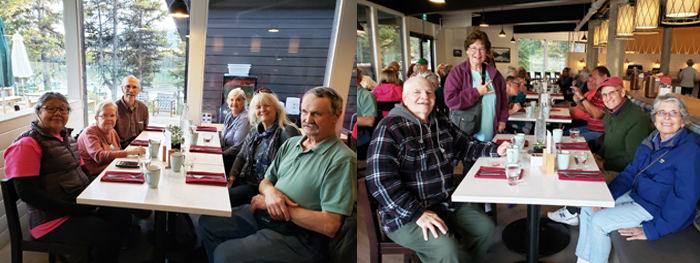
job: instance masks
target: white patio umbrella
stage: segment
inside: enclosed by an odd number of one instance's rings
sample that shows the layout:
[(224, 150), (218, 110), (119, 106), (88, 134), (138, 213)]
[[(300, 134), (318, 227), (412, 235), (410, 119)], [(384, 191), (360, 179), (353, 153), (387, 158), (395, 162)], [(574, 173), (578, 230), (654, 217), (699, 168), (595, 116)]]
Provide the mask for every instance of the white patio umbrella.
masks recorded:
[[(11, 56), (13, 73), (14, 77), (19, 78), (27, 78), (32, 76), (33, 72), (31, 68), (29, 60), (24, 43), (23, 42), (23, 38), (19, 33), (15, 33), (12, 38), (12, 51)], [(22, 82), (22, 86), (24, 89), (23, 80)]]

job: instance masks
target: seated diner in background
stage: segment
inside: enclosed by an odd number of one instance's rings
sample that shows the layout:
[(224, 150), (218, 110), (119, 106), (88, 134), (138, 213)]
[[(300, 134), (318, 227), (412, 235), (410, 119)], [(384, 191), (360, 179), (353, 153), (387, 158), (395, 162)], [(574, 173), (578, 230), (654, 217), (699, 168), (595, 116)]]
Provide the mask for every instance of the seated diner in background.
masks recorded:
[(89, 246), (95, 250), (94, 262), (118, 262), (120, 246), (131, 222), (131, 215), (119, 209), (77, 204), (75, 199), (91, 182), (90, 173), (83, 163), (76, 140), (70, 135), (73, 129), (65, 127), (71, 110), (68, 101), (62, 94), (55, 92), (47, 92), (40, 97), (34, 107), (38, 119), (30, 124), (31, 128), (20, 135), (4, 152), (5, 164), (4, 168), (5, 176), (12, 179), (19, 196), (27, 205), (30, 233), (32, 237), (40, 241)]
[(125, 149), (149, 124), (149, 118), (148, 107), (143, 102), (136, 100), (136, 98), (140, 91), (140, 82), (135, 76), (131, 75), (126, 77), (122, 81), (121, 86), (123, 94), (122, 98), (116, 101), (118, 109), (117, 118), (115, 129), (119, 137), (122, 149)]
[(95, 117), (96, 123), (84, 129), (79, 136), (77, 141), (81, 156), (84, 161), (87, 168), (92, 176), (97, 177), (115, 158), (126, 157), (129, 155), (142, 155), (146, 153), (145, 147), (132, 147), (123, 151), (118, 136), (114, 128), (117, 118), (117, 106), (112, 100), (106, 100), (97, 105), (95, 111)]
[(220, 140), (224, 162), (225, 172), (229, 173), (237, 155), (238, 155), (244, 140), (251, 126), (250, 126), (248, 110), (246, 109), (247, 101), (245, 92), (241, 88), (236, 88), (229, 92), (226, 100), (231, 111), (225, 118)]
[(346, 217), (351, 215), (357, 195), (357, 156), (335, 135), (335, 128), (342, 114), (342, 98), (336, 91), (326, 87), (317, 87), (306, 92), (301, 101), (301, 118), (304, 135), (288, 139), (280, 148), (274, 160), (265, 173), (265, 179), (260, 182), (260, 194), (254, 197), (249, 205), (243, 205), (232, 209), (232, 217), (201, 216), (199, 220), (200, 231), (209, 262), (319, 262), (328, 261), (329, 239), (335, 237)]
[(245, 204), (250, 204), (251, 199), (258, 194), (259, 183), (263, 180), (267, 169), (274, 159), (280, 146), (288, 139), (301, 134), (296, 125), (287, 119), (285, 110), (275, 94), (269, 91), (257, 92), (251, 100), (250, 105), (251, 109), (248, 117), (251, 127), (235, 160), (228, 176), (228, 183), (231, 206), (236, 207)]
[(646, 137), (637, 150), (633, 160), (608, 186), (615, 201), (615, 208), (588, 207), (582, 208), (580, 223), (580, 232), (576, 252), (578, 262), (607, 263), (611, 248), (610, 231), (617, 231), (629, 241), (638, 240), (653, 241), (667, 234), (679, 232), (689, 226), (695, 217), (695, 208), (700, 196), (700, 164), (696, 160), (700, 159), (700, 143), (685, 127), (689, 119), (687, 107), (684, 101), (674, 94), (667, 94), (656, 98), (652, 113), (656, 130)]

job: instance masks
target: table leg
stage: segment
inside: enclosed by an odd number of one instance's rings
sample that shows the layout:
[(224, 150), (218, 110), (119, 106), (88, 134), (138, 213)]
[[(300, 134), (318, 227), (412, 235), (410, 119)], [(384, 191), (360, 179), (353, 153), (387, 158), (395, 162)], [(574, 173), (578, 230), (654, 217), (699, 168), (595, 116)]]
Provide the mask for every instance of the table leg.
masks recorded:
[(167, 212), (161, 211), (155, 211), (155, 220), (156, 238), (154, 252), (154, 262), (159, 263), (166, 262), (165, 256), (166, 246), (166, 220)]
[(541, 205), (528, 205), (527, 216), (527, 225), (528, 223), (527, 232), (528, 248), (526, 258), (526, 262), (533, 263), (538, 262), (539, 252), (539, 233)]

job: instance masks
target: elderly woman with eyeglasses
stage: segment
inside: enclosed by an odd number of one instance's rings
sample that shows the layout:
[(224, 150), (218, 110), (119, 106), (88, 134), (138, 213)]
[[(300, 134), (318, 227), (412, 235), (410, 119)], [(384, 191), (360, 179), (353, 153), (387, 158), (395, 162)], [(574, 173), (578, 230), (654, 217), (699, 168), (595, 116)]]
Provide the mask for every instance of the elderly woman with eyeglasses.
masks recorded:
[(76, 140), (70, 135), (73, 129), (65, 127), (69, 117), (70, 109), (68, 101), (62, 94), (55, 92), (47, 92), (39, 98), (34, 108), (39, 120), (30, 123), (30, 129), (21, 134), (4, 152), (5, 164), (4, 168), (5, 176), (11, 179), (17, 190), (19, 196), (27, 205), (31, 236), (40, 241), (89, 246), (95, 249), (95, 262), (118, 262), (121, 241), (127, 232), (131, 216), (119, 209), (77, 204), (75, 199), (92, 181), (81, 157)]
[(95, 110), (95, 117), (96, 123), (84, 129), (79, 136), (77, 141), (79, 150), (87, 168), (93, 176), (99, 175), (115, 158), (126, 157), (129, 155), (143, 155), (147, 151), (142, 147), (133, 147), (122, 151), (119, 137), (115, 129), (114, 129), (118, 115), (117, 105), (112, 100), (107, 100), (98, 104)]
[(652, 114), (656, 130), (643, 140), (636, 151), (634, 160), (610, 183), (609, 188), (615, 202), (615, 208), (586, 207), (582, 209), (580, 217), (580, 232), (576, 252), (580, 262), (602, 263), (607, 262), (611, 247), (611, 243), (608, 233), (616, 230), (629, 241), (636, 240), (655, 240), (667, 234), (679, 232), (689, 226), (694, 218), (696, 204), (700, 196), (700, 143), (685, 127), (688, 122), (689, 115), (685, 102), (673, 93), (657, 97)]
[[(287, 119), (285, 110), (275, 94), (268, 90), (256, 93), (251, 102), (251, 110), (249, 117), (252, 126), (234, 163), (229, 174), (229, 194), (232, 207), (250, 203), (252, 198), (258, 194), (259, 182), (263, 180), (267, 169), (274, 159), (279, 148), (288, 139), (301, 134), (297, 127)], [(237, 178), (240, 184), (236, 186), (232, 185)]]
[(244, 140), (250, 128), (248, 113), (246, 108), (247, 100), (245, 92), (241, 88), (237, 88), (230, 91), (227, 97), (227, 102), (231, 112), (226, 116), (221, 136), (221, 146), (223, 154), (224, 163), (226, 172), (230, 171), (231, 168), (236, 157), (240, 150)]
[(468, 132), (480, 141), (491, 141), (494, 136), (505, 128), (509, 116), (508, 112), (509, 108), (504, 78), (496, 68), (486, 63), (487, 55), (491, 49), (491, 44), (486, 33), (476, 30), (467, 35), (464, 45), (468, 59), (452, 69), (445, 82), (444, 91), (445, 103), (450, 109), (461, 110), (470, 108), (476, 104), (481, 103), (480, 117), (480, 123), (473, 130)]

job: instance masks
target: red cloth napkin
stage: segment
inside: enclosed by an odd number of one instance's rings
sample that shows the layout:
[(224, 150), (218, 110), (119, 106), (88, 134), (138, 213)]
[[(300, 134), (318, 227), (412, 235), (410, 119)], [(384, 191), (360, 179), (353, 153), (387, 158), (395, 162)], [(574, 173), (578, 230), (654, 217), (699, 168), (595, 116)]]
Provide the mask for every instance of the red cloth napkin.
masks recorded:
[[(583, 181), (605, 182), (605, 179), (602, 174), (603, 173), (597, 172), (597, 174), (592, 174), (589, 172), (595, 172), (593, 171), (583, 171), (587, 173), (583, 174), (575, 174), (582, 171), (578, 170), (560, 170), (559, 169), (558, 174), (560, 180)], [(560, 172), (567, 172), (568, 176), (565, 175)], [(572, 176), (574, 177), (569, 177)]]
[[(211, 185), (220, 186), (226, 186), (227, 182), (226, 177), (224, 173), (214, 173), (208, 172), (192, 171), (186, 173), (186, 183), (197, 184)], [(191, 177), (191, 175), (214, 176), (221, 176), (221, 179), (206, 178), (202, 178), (198, 179), (193, 177)]]
[(550, 107), (555, 108), (570, 108), (566, 105), (553, 105)]
[(190, 152), (210, 153), (215, 154), (222, 154), (222, 152), (221, 148), (213, 146), (190, 146)]
[(569, 116), (564, 116), (554, 115), (550, 115), (549, 118), (552, 119), (558, 119), (567, 120), (571, 120), (571, 117)]
[(550, 109), (550, 112), (555, 112), (562, 111), (560, 109)]
[(536, 95), (539, 93), (535, 92), (525, 92), (526, 94), (531, 95)]
[(518, 112), (526, 112), (526, 110), (525, 109), (522, 109), (518, 110)]
[(160, 132), (164, 131), (165, 128), (156, 126), (146, 126), (145, 131), (155, 131)]
[(133, 146), (148, 146), (149, 143), (148, 140), (135, 140), (133, 141), (132, 141), (130, 145)]
[[(109, 182), (115, 182), (134, 183), (143, 184), (145, 181), (144, 174), (140, 172), (113, 171), (107, 171), (100, 181)], [(131, 175), (140, 175), (135, 178), (131, 177)]]
[[(556, 143), (557, 150), (558, 149), (561, 144), (561, 149), (564, 150), (589, 150), (588, 146), (586, 142), (577, 142), (573, 143)], [(581, 146), (586, 146), (584, 147), (580, 147)], [(580, 146), (579, 147), (575, 147), (578, 146)]]
[[(505, 171), (505, 168), (489, 167), (483, 167), (483, 165), (475, 175), (475, 178), (480, 178), (499, 179), (507, 179)], [(484, 175), (480, 174), (483, 172), (494, 173), (498, 173), (502, 175)], [(523, 171), (521, 169), (521, 173), (519, 179), (519, 180), (522, 179), (522, 175)]]
[[(502, 144), (502, 143), (507, 141), (510, 142), (510, 140), (502, 139), (501, 140), (497, 140), (496, 143), (498, 145)], [(526, 147), (528, 147), (529, 143), (526, 139), (524, 145)]]
[(217, 132), (217, 128), (216, 127), (202, 126), (197, 126), (196, 131), (209, 132)]

